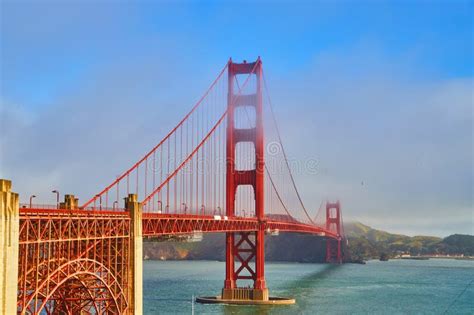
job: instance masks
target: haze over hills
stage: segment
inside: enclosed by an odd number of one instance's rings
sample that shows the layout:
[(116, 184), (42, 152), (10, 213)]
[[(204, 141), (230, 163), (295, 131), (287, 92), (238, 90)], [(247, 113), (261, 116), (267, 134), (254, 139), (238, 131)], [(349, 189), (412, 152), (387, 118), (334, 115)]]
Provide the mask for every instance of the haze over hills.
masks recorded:
[[(474, 236), (456, 234), (443, 238), (428, 236), (407, 236), (374, 229), (359, 222), (351, 222), (344, 225), (345, 233), (348, 239), (348, 246), (346, 252), (346, 260), (377, 259), (383, 254), (392, 257), (404, 253), (412, 255), (457, 255), (474, 256)], [(224, 260), (225, 252), (224, 234), (205, 234), (201, 242), (190, 242), (179, 240), (160, 242), (147, 240), (144, 244), (144, 254), (146, 259), (177, 260)], [(304, 234), (283, 233), (277, 236), (267, 236), (265, 246), (266, 259), (270, 261), (324, 262), (325, 248), (326, 244), (324, 239), (310, 235)]]

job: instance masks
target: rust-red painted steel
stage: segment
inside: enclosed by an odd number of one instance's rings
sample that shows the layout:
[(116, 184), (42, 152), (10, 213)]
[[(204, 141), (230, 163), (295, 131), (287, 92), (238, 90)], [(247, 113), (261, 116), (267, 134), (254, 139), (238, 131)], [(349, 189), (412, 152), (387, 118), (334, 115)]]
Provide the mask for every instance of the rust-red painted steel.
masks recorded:
[[(125, 211), (108, 211), (96, 209), (86, 210), (65, 210), (46, 208), (21, 208), (20, 213), (20, 244), (18, 290), (18, 309), (20, 314), (38, 314), (42, 312), (49, 313), (60, 310), (66, 313), (77, 313), (81, 312), (98, 313), (106, 312), (119, 313), (129, 313), (130, 294), (128, 287), (131, 280), (129, 271), (130, 239), (130, 220), (129, 213)], [(257, 274), (249, 262), (257, 256), (254, 234), (260, 232), (290, 232), (307, 233), (326, 237), (338, 241), (341, 237), (334, 232), (323, 227), (305, 224), (294, 221), (273, 220), (268, 218), (252, 218), (217, 216), (153, 214), (144, 213), (142, 219), (143, 237), (190, 234), (194, 232), (211, 233), (225, 232), (237, 236), (232, 244), (240, 265), (234, 274), (235, 280), (248, 278), (242, 272), (247, 270), (253, 280), (257, 281)], [(252, 253), (246, 257), (243, 244), (251, 244)]]
[[(144, 213), (142, 218), (143, 236), (177, 235), (198, 232), (210, 233), (250, 231), (258, 231), (258, 225), (259, 221), (257, 218), (241, 217), (228, 217), (227, 219), (223, 216), (210, 216), (175, 214), (156, 214)], [(24, 208), (20, 210), (22, 218), (35, 219), (41, 220), (45, 222), (48, 220), (63, 220), (71, 218), (86, 220), (93, 220), (96, 218), (129, 218), (129, 214), (125, 210), (117, 211), (89, 210), (63, 210), (47, 208)], [(265, 218), (262, 220), (264, 232), (292, 232), (310, 234), (335, 239), (339, 238), (337, 234), (320, 226), (311, 225), (294, 221), (281, 221)], [(20, 241), (22, 241), (21, 233), (24, 231), (20, 229)], [(39, 238), (39, 240), (47, 241), (47, 238)]]
[[(209, 233), (230, 232), (255, 232), (259, 230), (259, 220), (256, 218), (246, 218), (234, 217), (226, 219), (222, 218), (217, 219), (212, 216), (180, 215), (152, 214), (143, 214), (143, 236), (150, 236), (172, 235), (187, 234), (197, 232)], [(293, 232), (311, 234), (333, 238), (337, 238), (337, 235), (321, 227), (295, 222), (290, 222), (267, 220), (262, 221), (262, 229), (266, 232)]]
[(255, 169), (255, 203), (256, 215), (259, 222), (258, 230), (255, 234), (255, 273), (254, 288), (262, 290), (266, 288), (266, 283), (264, 273), (265, 262), (264, 251), (265, 228), (264, 224), (265, 214), (265, 185), (264, 180), (265, 176), (265, 158), (264, 154), (265, 150), (264, 137), (263, 114), (262, 80), (262, 64), (260, 57), (256, 60), (257, 65), (255, 72), (257, 82), (256, 87), (256, 128), (255, 151), (255, 158), (256, 162)]
[[(254, 289), (266, 289), (264, 274), (264, 240), (265, 226), (263, 222), (265, 218), (264, 189), (264, 181), (265, 169), (262, 88), (261, 80), (262, 74), (262, 63), (259, 57), (254, 63), (233, 63), (231, 59), (228, 64), (228, 106), (227, 110), (226, 169), (226, 199), (227, 215), (232, 219), (235, 215), (235, 203), (237, 188), (241, 185), (251, 185), (254, 192), (256, 222), (255, 231), (251, 234), (246, 231), (234, 232), (227, 232), (226, 239), (226, 278), (224, 282), (224, 289), (231, 289), (238, 286), (236, 281), (240, 279), (253, 279)], [(255, 150), (255, 168), (236, 171), (236, 146), (240, 142), (253, 142)], [(242, 105), (255, 107), (255, 129), (244, 129), (235, 127), (235, 108)], [(237, 74), (248, 74), (246, 83), (252, 74), (256, 77), (255, 97), (251, 94), (246, 94), (243, 101), (239, 100), (243, 88), (239, 88), (239, 93), (234, 93), (234, 82)], [(250, 260), (256, 262), (254, 267), (249, 264)], [(235, 265), (236, 257), (240, 266)]]
[(27, 209), (21, 208), (20, 213), (18, 298), (18, 314), (42, 314), (63, 313), (67, 314), (86, 313), (119, 313), (124, 314), (129, 313), (130, 293), (127, 288), (131, 280), (128, 263), (130, 246), (130, 219), (128, 214), (124, 212), (92, 211), (48, 209)]

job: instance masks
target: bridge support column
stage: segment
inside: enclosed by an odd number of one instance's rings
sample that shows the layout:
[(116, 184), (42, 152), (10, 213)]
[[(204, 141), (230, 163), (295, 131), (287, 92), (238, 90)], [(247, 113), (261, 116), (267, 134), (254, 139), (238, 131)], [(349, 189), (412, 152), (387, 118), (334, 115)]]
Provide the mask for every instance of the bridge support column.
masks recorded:
[(341, 242), (342, 238), (341, 229), (341, 217), (340, 204), (338, 200), (336, 203), (326, 203), (326, 229), (329, 230), (335, 231), (337, 235), (337, 239), (332, 239), (328, 238), (326, 241), (326, 263), (342, 263), (342, 253)]
[(131, 239), (130, 254), (130, 260), (128, 270), (129, 270), (130, 288), (129, 286), (130, 294), (130, 313), (135, 314), (143, 314), (143, 283), (142, 279), (143, 267), (143, 251), (142, 228), (142, 205), (137, 200), (137, 194), (129, 194), (125, 201), (125, 207), (130, 213), (131, 222), (130, 226), (131, 228), (130, 235)]
[[(226, 274), (229, 273), (230, 277), (227, 277), (222, 290), (222, 299), (227, 300), (249, 300), (265, 302), (269, 300), (269, 295), (264, 276), (264, 232), (263, 228), (256, 232), (227, 233), (231, 235), (231, 243), (226, 244), (227, 248), (226, 256), (230, 257), (231, 264), (226, 259)], [(252, 280), (254, 283), (253, 288), (247, 287), (236, 287), (237, 280)], [(239, 264), (239, 266), (234, 265), (236, 260)], [(228, 282), (228, 278), (232, 279), (232, 282)], [(254, 262), (254, 266), (252, 266), (252, 259)]]
[[(226, 150), (227, 157), (226, 180), (226, 210), (227, 216), (231, 217), (235, 215), (235, 197), (238, 186), (243, 185), (251, 185), (254, 190), (256, 215), (260, 223), (257, 231), (250, 233), (227, 233), (226, 242), (226, 278), (221, 296), (225, 299), (244, 299), (268, 301), (269, 297), (264, 275), (264, 234), (263, 223), (265, 219), (264, 210), (264, 142), (262, 92), (262, 73), (261, 60), (259, 59), (255, 62), (238, 64), (230, 61), (228, 71), (228, 109), (227, 120), (228, 124)], [(255, 169), (241, 170), (236, 170), (236, 145), (240, 142), (253, 142), (255, 149)], [(235, 109), (240, 106), (250, 106), (255, 108), (256, 115), (255, 120), (255, 128), (239, 129), (235, 128)], [(234, 90), (235, 75), (244, 74), (255, 75), (257, 84), (255, 94), (243, 95), (241, 90), (238, 94)], [(237, 288), (237, 280), (253, 280), (253, 288)], [(235, 262), (241, 263), (236, 267)]]
[(11, 192), (11, 181), (0, 179), (0, 314), (17, 314), (18, 270), (19, 242), (19, 198), (18, 194)]
[[(231, 218), (235, 216), (235, 208), (237, 188), (244, 185), (252, 186), (254, 192), (255, 212), (259, 224), (256, 231), (248, 232), (226, 233), (226, 277), (220, 298), (198, 298), (197, 302), (210, 303), (255, 304), (293, 304), (295, 299), (270, 298), (266, 285), (264, 269), (265, 258), (264, 253), (265, 230), (264, 181), (265, 170), (264, 147), (263, 107), (262, 92), (262, 63), (259, 57), (254, 63), (234, 63), (230, 60), (228, 66), (228, 100), (226, 146), (226, 215)], [(255, 169), (236, 170), (236, 145), (240, 142), (250, 142), (254, 144), (255, 152)], [(255, 128), (236, 128), (235, 121), (237, 107), (247, 106), (255, 108)], [(240, 74), (246, 74), (250, 76), (255, 76), (256, 84), (256, 90), (252, 95), (242, 91), (235, 92), (235, 77)], [(253, 287), (238, 287), (238, 281), (253, 281)]]
[(62, 202), (59, 204), (59, 208), (62, 209), (64, 209), (73, 210), (78, 208), (78, 198), (75, 198), (75, 196), (70, 194), (66, 194), (65, 196), (64, 194), (64, 202)]

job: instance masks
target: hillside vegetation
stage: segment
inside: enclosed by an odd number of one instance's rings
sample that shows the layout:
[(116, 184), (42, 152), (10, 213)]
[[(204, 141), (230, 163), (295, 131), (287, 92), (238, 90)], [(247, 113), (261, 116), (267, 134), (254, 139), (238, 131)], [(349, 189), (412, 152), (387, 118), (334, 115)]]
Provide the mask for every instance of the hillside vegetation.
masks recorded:
[(466, 256), (474, 256), (474, 236), (454, 234), (444, 238), (429, 236), (417, 236), (411, 237), (404, 235), (394, 234), (379, 230), (374, 229), (357, 222), (345, 225), (345, 231), (349, 241), (349, 251), (352, 257), (365, 259), (370, 258), (376, 258), (383, 254), (387, 254), (389, 257), (404, 253), (414, 256), (419, 255), (458, 255), (463, 254)]
[[(404, 253), (414, 255), (457, 255), (474, 256), (474, 236), (456, 234), (443, 238), (428, 236), (417, 236), (411, 237), (404, 235), (390, 233), (372, 228), (360, 223), (347, 223), (344, 227), (348, 241), (344, 249), (346, 260), (356, 260), (378, 258), (382, 255), (392, 257)], [(206, 234), (201, 242), (169, 241), (164, 242), (146, 241), (144, 245), (144, 255), (150, 259), (175, 260), (224, 260), (225, 254), (225, 243), (224, 234)], [(324, 262), (326, 241), (322, 238), (304, 234), (283, 233), (278, 236), (267, 236), (265, 247), (266, 259), (270, 261)]]

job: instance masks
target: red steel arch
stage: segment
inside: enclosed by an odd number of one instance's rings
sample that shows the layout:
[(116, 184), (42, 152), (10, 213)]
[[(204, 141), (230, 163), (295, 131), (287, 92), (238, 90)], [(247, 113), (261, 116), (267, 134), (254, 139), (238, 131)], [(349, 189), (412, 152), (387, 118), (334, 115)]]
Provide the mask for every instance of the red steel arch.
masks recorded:
[[(84, 297), (80, 297), (81, 302), (86, 302), (93, 303), (98, 313), (102, 313), (100, 308), (97, 305), (97, 298), (92, 294), (91, 289), (96, 289), (98, 288), (90, 285), (88, 287), (84, 282), (91, 278), (103, 284), (105, 291), (113, 303), (112, 308), (106, 306), (103, 310), (109, 312), (115, 310), (116, 313), (124, 313), (126, 309), (120, 309), (120, 305), (128, 305), (124, 291), (111, 271), (106, 268), (102, 263), (88, 259), (79, 259), (65, 263), (61, 266), (47, 278), (45, 278), (42, 284), (33, 291), (22, 312), (23, 314), (27, 314), (27, 310), (31, 310), (30, 306), (34, 301), (34, 307), (37, 304), (33, 297), (40, 295), (44, 291), (45, 286), (49, 286), (52, 282), (56, 284), (47, 295), (43, 296), (42, 304), (34, 311), (39, 314), (51, 300), (59, 288), (72, 279), (77, 280), (82, 284), (89, 296), (89, 299), (84, 299)], [(113, 286), (119, 286), (119, 296), (114, 296)], [(71, 292), (70, 298), (74, 298), (78, 292)], [(119, 303), (120, 298), (124, 303)], [(95, 273), (90, 271), (95, 269)], [(105, 302), (102, 298), (100, 302)], [(57, 279), (60, 281), (55, 281)]]
[(113, 213), (89, 211), (84, 212), (72, 210), (32, 209), (21, 209), (20, 218), (19, 267), (17, 309), (19, 314), (57, 313), (60, 308), (73, 309), (72, 313), (77, 313), (79, 309), (88, 313), (110, 313), (129, 314), (131, 273), (129, 261), (130, 255), (130, 218), (127, 212), (117, 212)]

